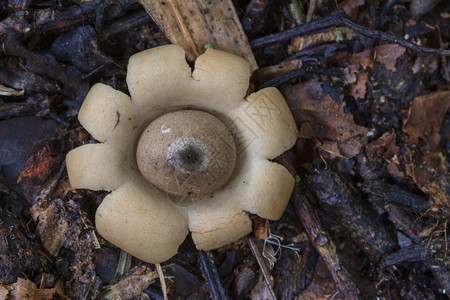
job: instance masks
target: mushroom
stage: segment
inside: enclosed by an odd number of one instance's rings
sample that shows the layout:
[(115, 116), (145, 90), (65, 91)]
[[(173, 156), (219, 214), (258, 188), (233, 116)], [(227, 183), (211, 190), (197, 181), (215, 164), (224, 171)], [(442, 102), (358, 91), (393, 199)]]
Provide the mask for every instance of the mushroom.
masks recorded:
[(218, 248), (249, 234), (252, 228), (248, 212), (272, 220), (280, 219), (292, 192), (294, 179), (283, 166), (270, 161), (294, 145), (297, 131), (293, 117), (283, 97), (276, 88), (267, 88), (245, 97), (250, 77), (249, 63), (241, 57), (211, 48), (197, 58), (193, 73), (186, 62), (184, 50), (176, 45), (167, 45), (140, 52), (130, 58), (127, 75), (127, 82), (131, 97), (104, 84), (97, 84), (92, 87), (80, 110), (78, 118), (86, 130), (101, 143), (83, 145), (70, 151), (66, 158), (70, 185), (75, 188), (111, 191), (97, 209), (95, 220), (98, 232), (107, 240), (140, 259), (152, 263), (160, 263), (174, 256), (190, 230), (196, 248), (206, 250)]

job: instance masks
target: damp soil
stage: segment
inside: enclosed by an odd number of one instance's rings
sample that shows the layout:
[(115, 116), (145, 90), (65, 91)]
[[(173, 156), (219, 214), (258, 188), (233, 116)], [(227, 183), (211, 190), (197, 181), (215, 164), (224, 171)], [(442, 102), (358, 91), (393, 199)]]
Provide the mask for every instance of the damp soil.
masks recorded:
[[(127, 61), (132, 54), (171, 42), (165, 33), (169, 23), (156, 23), (138, 1), (64, 1), (0, 0), (0, 299), (107, 299), (113, 294), (122, 299), (162, 299), (165, 291), (171, 299), (446, 299), (450, 290), (450, 192), (449, 183), (450, 127), (450, 55), (450, 5), (448, 1), (301, 1), (241, 0), (229, 1), (234, 8), (222, 15), (233, 14), (240, 21), (245, 35), (235, 37), (250, 50), (258, 67), (253, 73), (249, 92), (268, 86), (276, 86), (286, 99), (298, 126), (298, 140), (295, 147), (274, 160), (288, 168), (297, 181), (292, 198), (280, 221), (270, 221), (251, 215), (254, 231), (249, 236), (214, 251), (197, 251), (189, 235), (180, 247), (177, 256), (162, 264), (167, 288), (162, 289), (154, 266), (126, 255), (96, 233), (94, 218), (96, 209), (108, 193), (70, 188), (64, 160), (68, 151), (83, 144), (96, 142), (77, 120), (77, 113), (90, 87), (99, 81), (127, 94), (126, 75)], [(190, 26), (204, 21), (187, 14), (182, 20)]]

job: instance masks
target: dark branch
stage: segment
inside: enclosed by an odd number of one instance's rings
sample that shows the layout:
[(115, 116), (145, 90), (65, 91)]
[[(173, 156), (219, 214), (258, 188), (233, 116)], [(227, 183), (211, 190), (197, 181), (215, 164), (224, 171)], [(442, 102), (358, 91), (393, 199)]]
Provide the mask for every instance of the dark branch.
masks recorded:
[(343, 26), (348, 28), (366, 37), (380, 40), (400, 45), (420, 55), (431, 55), (429, 54), (450, 56), (450, 50), (446, 49), (436, 49), (419, 46), (413, 43), (391, 34), (381, 31), (368, 29), (351, 21), (342, 10), (339, 10), (329, 16), (305, 24), (279, 33), (267, 36), (251, 41), (250, 44), (252, 48), (258, 48), (272, 43), (284, 41), (294, 37), (304, 35), (322, 30), (330, 27)]

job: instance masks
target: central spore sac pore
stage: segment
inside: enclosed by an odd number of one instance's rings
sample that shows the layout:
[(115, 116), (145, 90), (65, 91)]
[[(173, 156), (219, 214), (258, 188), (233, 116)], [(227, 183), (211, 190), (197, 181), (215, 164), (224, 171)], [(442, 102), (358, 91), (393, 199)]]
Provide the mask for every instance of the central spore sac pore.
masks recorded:
[(197, 197), (209, 194), (221, 188), (228, 180), (233, 172), (236, 161), (236, 148), (234, 138), (225, 125), (221, 120), (209, 113), (195, 110), (179, 110), (162, 115), (151, 122), (143, 132), (138, 143), (136, 156), (139, 169), (143, 176), (151, 183), (160, 189), (172, 195), (186, 197)]

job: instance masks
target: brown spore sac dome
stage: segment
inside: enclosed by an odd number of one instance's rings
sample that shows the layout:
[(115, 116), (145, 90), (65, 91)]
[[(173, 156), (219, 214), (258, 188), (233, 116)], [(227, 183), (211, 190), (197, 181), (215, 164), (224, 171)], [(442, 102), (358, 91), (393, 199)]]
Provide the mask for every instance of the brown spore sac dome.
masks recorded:
[(180, 110), (164, 114), (151, 122), (143, 132), (139, 140), (136, 154), (137, 164), (142, 175), (151, 183), (160, 189), (172, 195), (193, 198), (209, 194), (221, 188), (231, 176), (236, 162), (236, 148), (234, 138), (222, 121), (210, 113), (197, 110)]

